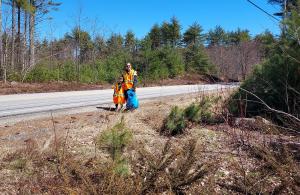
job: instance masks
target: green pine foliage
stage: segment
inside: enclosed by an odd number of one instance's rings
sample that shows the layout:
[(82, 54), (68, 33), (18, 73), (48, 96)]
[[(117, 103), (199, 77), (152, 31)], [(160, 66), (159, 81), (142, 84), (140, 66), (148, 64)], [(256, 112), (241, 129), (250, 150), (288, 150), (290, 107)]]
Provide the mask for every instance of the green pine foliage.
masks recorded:
[(115, 126), (110, 129), (108, 129), (101, 133), (97, 138), (96, 142), (99, 149), (103, 149), (107, 150), (113, 160), (116, 161), (120, 160), (122, 155), (123, 149), (131, 142), (132, 138), (132, 134), (130, 130), (125, 127), (124, 119), (122, 118), (121, 122), (115, 125)]
[[(25, 82), (45, 82), (60, 81), (88, 83), (112, 83), (122, 74), (125, 62), (131, 62), (138, 73), (140, 80), (154, 83), (163, 79), (174, 78), (182, 75), (186, 73), (195, 73), (202, 74), (213, 73), (214, 67), (206, 53), (204, 45), (205, 36), (202, 32), (202, 27), (196, 23), (193, 24), (181, 35), (181, 25), (178, 19), (174, 17), (168, 21), (154, 25), (146, 37), (140, 40), (135, 37), (134, 32), (129, 31), (123, 36), (119, 34), (113, 33), (106, 39), (100, 36), (92, 37), (88, 32), (76, 27), (62, 39), (52, 43), (51, 50), (59, 51), (65, 49), (65, 45), (71, 44), (72, 49), (61, 56), (67, 56), (68, 60), (57, 58), (41, 60), (25, 75)], [(12, 72), (8, 75), (10, 80), (21, 81), (24, 75), (19, 72)], [(40, 50), (46, 51), (45, 58), (51, 44), (46, 40), (39, 45)]]
[(200, 122), (201, 118), (201, 106), (200, 108), (199, 104), (193, 103), (187, 107), (184, 111), (184, 114), (187, 120), (193, 122), (198, 122), (196, 123)]
[(204, 50), (204, 47), (198, 46), (192, 46), (188, 48), (187, 47), (185, 54), (185, 60), (186, 70), (189, 72), (195, 72), (201, 74), (210, 74), (214, 72), (216, 70), (215, 67), (210, 61), (207, 55)]
[(212, 112), (212, 108), (214, 104), (218, 102), (221, 99), (218, 97), (208, 97), (204, 96), (199, 102), (196, 102), (191, 104), (187, 107), (184, 109), (182, 109), (177, 106), (176, 106), (172, 108), (170, 113), (167, 117), (164, 122), (164, 124), (161, 130), (161, 133), (168, 136), (172, 136), (179, 135), (184, 133), (186, 128), (191, 124), (198, 124), (202, 123), (206, 124), (210, 123), (214, 123), (219, 121), (214, 115)]
[(213, 97), (203, 96), (200, 101), (195, 103), (190, 104), (186, 109), (185, 107), (184, 114), (187, 121), (194, 123), (210, 123), (217, 122), (217, 120), (212, 112), (212, 109), (213, 105), (217, 103), (220, 99), (220, 97)]
[(174, 107), (173, 107), (169, 115), (166, 119), (164, 124), (165, 124), (162, 130), (162, 133), (165, 133), (166, 135), (170, 135), (172, 136), (180, 134), (182, 134), (187, 125), (186, 122), (184, 115), (184, 111), (177, 106), (176, 106)]
[(104, 132), (100, 133), (96, 139), (96, 143), (98, 147), (98, 149), (103, 150), (103, 149), (109, 153), (112, 160), (113, 169), (116, 174), (125, 176), (129, 174), (130, 170), (128, 163), (126, 159), (123, 155), (123, 151), (126, 146), (131, 143), (132, 137), (133, 136), (131, 130), (130, 130), (125, 127), (124, 118), (122, 118), (120, 123), (118, 123), (113, 127), (110, 129), (105, 130)]
[[(267, 46), (267, 58), (264, 63), (257, 66), (252, 73), (241, 86), (242, 89), (232, 96), (229, 106), (230, 111), (235, 115), (240, 115), (253, 116), (260, 115), (269, 117), (279, 124), (299, 130), (300, 125), (298, 121), (287, 115), (289, 114), (299, 119), (300, 117), (300, 45), (299, 38), (300, 16), (300, 11), (296, 9), (291, 11), (291, 15), (284, 22), (286, 29), (277, 43), (270, 47), (270, 45)], [(285, 114), (272, 110), (272, 109), (287, 113)], [(265, 104), (267, 104), (271, 109), (269, 109)], [(258, 98), (253, 95), (254, 93)]]

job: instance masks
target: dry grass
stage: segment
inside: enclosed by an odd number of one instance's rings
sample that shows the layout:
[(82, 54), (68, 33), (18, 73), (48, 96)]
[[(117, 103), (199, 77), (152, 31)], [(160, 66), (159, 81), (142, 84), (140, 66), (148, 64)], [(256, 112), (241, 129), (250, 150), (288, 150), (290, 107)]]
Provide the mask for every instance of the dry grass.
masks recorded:
[[(242, 128), (229, 126), (230, 117), (223, 106), (222, 101), (225, 101), (221, 92), (221, 101), (216, 104), (211, 109), (212, 114), (222, 116), (225, 122), (220, 125), (194, 124), (187, 127), (187, 133), (176, 137), (166, 137), (159, 134), (159, 129), (163, 125), (163, 119), (167, 117), (173, 105), (179, 105), (182, 109), (204, 97), (201, 94), (189, 98), (183, 97), (161, 99), (159, 101), (142, 104), (141, 109), (126, 114), (113, 113), (115, 112), (88, 113), (59, 119), (55, 117), (47, 122), (44, 121), (39, 125), (38, 122), (28, 123), (29, 135), (21, 134), (26, 140), (21, 140), (22, 142), (13, 141), (22, 147), (8, 147), (12, 137), (8, 136), (10, 131), (16, 138), (20, 135), (8, 127), (0, 137), (1, 146), (7, 146), (6, 154), (0, 160), (0, 190), (12, 194), (299, 194), (300, 166), (299, 166), (299, 135), (281, 134), (268, 126), (255, 127), (262, 128), (257, 131), (247, 127)], [(122, 132), (125, 129), (131, 131), (132, 138), (119, 145), (103, 143), (103, 139), (95, 139), (101, 137), (103, 138), (106, 131), (106, 135), (111, 135), (111, 127), (119, 123), (124, 115), (123, 124), (114, 130), (118, 131), (117, 135), (123, 135)], [(35, 135), (35, 128), (45, 128), (44, 125), (50, 130)], [(112, 158), (111, 152), (113, 148), (118, 149), (118, 158)], [(2, 143), (2, 140), (8, 137), (11, 139)], [(97, 144), (95, 140), (102, 142)], [(46, 143), (46, 140), (52, 140)], [(187, 100), (182, 104), (183, 100)]]
[(0, 82), (0, 95), (14, 94), (27, 93), (37, 93), (50, 92), (71, 91), (85, 90), (102, 89), (109, 88), (112, 87), (108, 84), (96, 85), (98, 84), (82, 84), (74, 82), (59, 82), (39, 83), (19, 83), (15, 82), (7, 83)]

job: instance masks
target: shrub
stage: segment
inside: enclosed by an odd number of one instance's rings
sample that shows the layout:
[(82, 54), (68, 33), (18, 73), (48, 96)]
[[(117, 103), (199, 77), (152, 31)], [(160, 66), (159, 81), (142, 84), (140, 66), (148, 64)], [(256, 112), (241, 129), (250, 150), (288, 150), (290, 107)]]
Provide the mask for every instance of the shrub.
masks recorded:
[(97, 73), (98, 71), (97, 76), (98, 76), (97, 79), (99, 82), (106, 82), (107, 78), (106, 80), (107, 74), (105, 66), (105, 63), (102, 61), (98, 61), (96, 67), (97, 65)]
[(75, 81), (76, 79), (76, 72), (74, 63), (70, 62), (66, 63), (65, 63), (62, 68), (61, 74), (60, 78), (61, 76), (62, 80), (67, 81)]
[(164, 124), (161, 130), (161, 133), (168, 135), (174, 136), (175, 135), (182, 134), (187, 126), (188, 121), (189, 122), (194, 123), (201, 123), (199, 122), (208, 123), (213, 123), (220, 122), (220, 121), (217, 116), (212, 113), (212, 106), (219, 101), (220, 97), (212, 97), (204, 96), (199, 102), (190, 104), (189, 106), (184, 109), (181, 109), (177, 106), (173, 107), (170, 113), (167, 117), (164, 122)]
[(121, 157), (124, 147), (130, 143), (132, 138), (132, 134), (130, 130), (125, 127), (124, 119), (122, 118), (120, 123), (116, 124), (113, 128), (109, 129), (106, 130), (99, 135), (96, 141), (99, 148), (100, 149), (104, 148), (108, 151), (110, 155), (113, 160), (117, 160)]
[(199, 104), (193, 103), (187, 107), (184, 111), (185, 118), (189, 121), (194, 122), (200, 122), (201, 120), (201, 108)]
[[(202, 154), (198, 152), (198, 147), (206, 148), (207, 146), (203, 143), (195, 139), (182, 140), (174, 145), (172, 145), (169, 139), (165, 144), (162, 151), (155, 155), (143, 148), (138, 151), (141, 156), (141, 160), (136, 162), (137, 165), (142, 164), (144, 165), (142, 186), (142, 194), (162, 194), (163, 191), (166, 194), (183, 194), (187, 193), (185, 190), (190, 188), (194, 183), (200, 181), (204, 183), (206, 178), (211, 178), (216, 172), (219, 162), (217, 158), (213, 160), (208, 160), (205, 158), (201, 158)], [(204, 194), (212, 194), (211, 187), (207, 185), (209, 182), (204, 185), (208, 192)], [(200, 184), (196, 189), (196, 192), (190, 194), (198, 194), (199, 190), (202, 191)]]
[(212, 108), (213, 104), (218, 103), (216, 102), (220, 99), (217, 97), (211, 97), (205, 96), (200, 100), (199, 105), (200, 109), (201, 107), (201, 112), (200, 114), (202, 123), (203, 122), (209, 122), (207, 123), (213, 122), (214, 118), (213, 120)]
[(93, 67), (90, 65), (83, 65), (80, 71), (80, 82), (83, 83), (95, 83), (96, 81), (96, 77), (97, 71), (95, 71)]
[(12, 81), (21, 81), (22, 79), (21, 80), (21, 75), (19, 73), (15, 72), (12, 72), (7, 75), (7, 80)]
[(109, 152), (111, 158), (112, 158), (113, 162), (112, 166), (114, 172), (120, 175), (128, 175), (130, 171), (129, 170), (129, 166), (125, 158), (122, 156), (123, 150), (131, 141), (132, 139), (132, 134), (130, 130), (126, 128), (124, 122), (124, 118), (122, 118), (120, 123), (116, 124), (113, 128), (109, 129), (106, 130), (99, 135), (96, 141), (97, 144), (99, 149), (104, 149)]
[(217, 121), (217, 120), (216, 116), (212, 113), (212, 106), (219, 101), (220, 98), (218, 97), (211, 97), (205, 96), (197, 103), (193, 103), (187, 107), (184, 111), (185, 117), (188, 121), (196, 123), (202, 122), (207, 123), (213, 123)]
[(162, 130), (163, 132), (164, 133), (168, 135), (177, 135), (183, 133), (184, 130), (186, 126), (186, 121), (184, 115), (184, 111), (176, 106), (172, 108), (171, 112), (167, 118), (166, 119), (164, 124), (165, 124)]

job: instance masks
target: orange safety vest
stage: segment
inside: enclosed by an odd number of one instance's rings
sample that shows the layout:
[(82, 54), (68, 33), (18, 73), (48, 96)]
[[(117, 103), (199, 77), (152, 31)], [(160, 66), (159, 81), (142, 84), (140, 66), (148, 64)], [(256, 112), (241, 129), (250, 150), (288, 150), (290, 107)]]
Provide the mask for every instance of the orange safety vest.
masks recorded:
[(131, 69), (129, 73), (126, 70), (123, 75), (124, 81), (124, 90), (127, 90), (132, 88), (134, 83), (134, 76), (137, 76), (137, 72), (135, 70)]
[(125, 104), (125, 103), (126, 99), (125, 101), (124, 89), (124, 85), (122, 84), (116, 83), (113, 87), (114, 90), (113, 99), (114, 104)]

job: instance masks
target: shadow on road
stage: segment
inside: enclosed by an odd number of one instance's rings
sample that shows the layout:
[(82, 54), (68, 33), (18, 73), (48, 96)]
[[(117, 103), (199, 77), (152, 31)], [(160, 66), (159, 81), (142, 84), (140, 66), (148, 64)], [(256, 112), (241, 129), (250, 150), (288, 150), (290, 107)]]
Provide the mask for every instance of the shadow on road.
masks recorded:
[(98, 106), (95, 108), (104, 110), (109, 111), (114, 111), (116, 110), (112, 107), (111, 107)]

